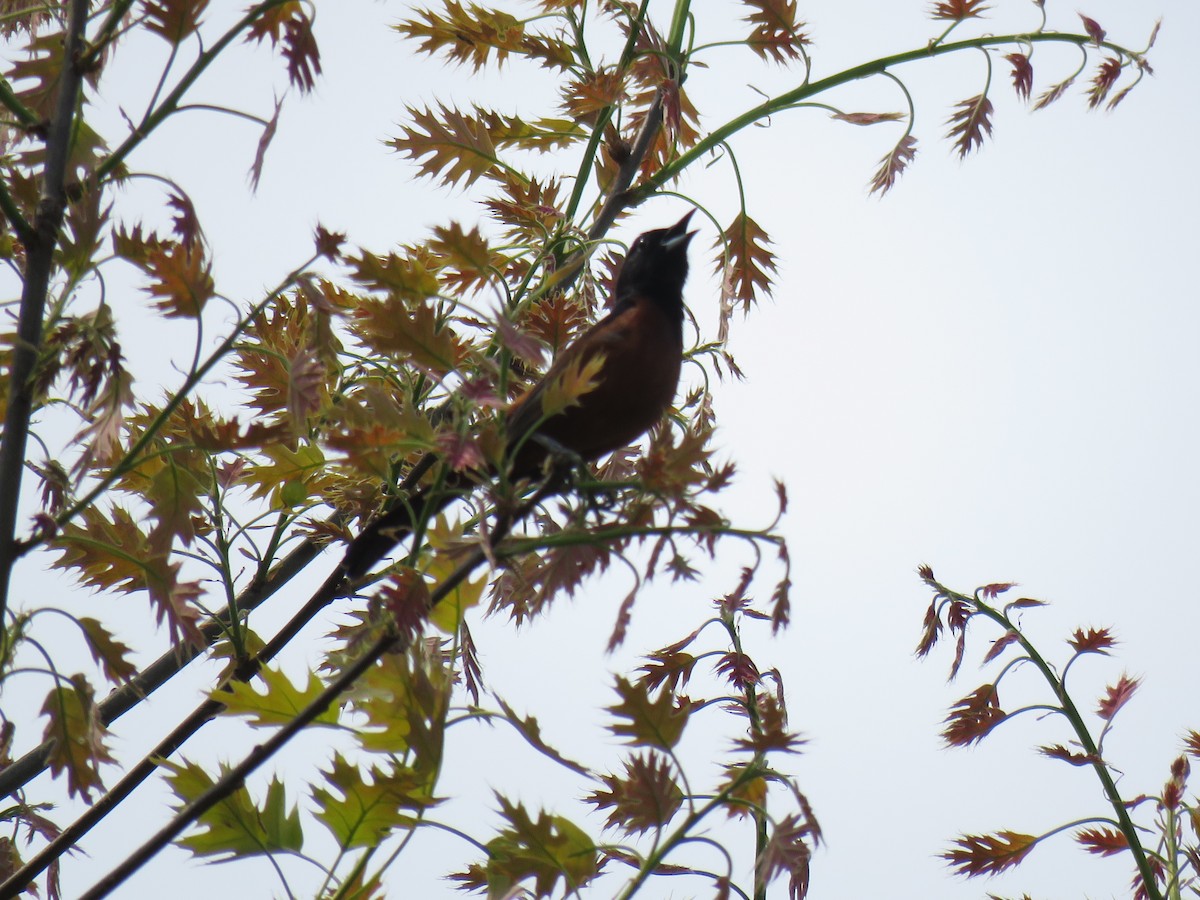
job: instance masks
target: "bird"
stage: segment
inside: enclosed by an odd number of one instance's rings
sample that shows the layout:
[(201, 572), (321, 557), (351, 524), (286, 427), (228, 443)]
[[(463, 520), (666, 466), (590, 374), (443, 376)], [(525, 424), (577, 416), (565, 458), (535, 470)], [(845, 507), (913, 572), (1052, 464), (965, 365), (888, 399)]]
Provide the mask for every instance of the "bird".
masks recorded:
[[(511, 480), (536, 477), (550, 455), (565, 453), (583, 462), (591, 462), (636, 440), (658, 422), (672, 405), (680, 376), (683, 356), (684, 286), (688, 272), (688, 245), (697, 232), (687, 230), (694, 209), (670, 227), (646, 231), (633, 241), (614, 283), (609, 313), (563, 350), (535, 386), (508, 409), (505, 426), (507, 473)], [(344, 579), (358, 580), (412, 530), (414, 522), (435, 513), (451, 501), (461, 477), (451, 476), (434, 497), (425, 489), (383, 511), (352, 540), (340, 564)], [(544, 402), (548, 388), (568, 373), (593, 370), (592, 386), (564, 408), (547, 412)], [(422, 472), (434, 462), (427, 456), (414, 467)]]

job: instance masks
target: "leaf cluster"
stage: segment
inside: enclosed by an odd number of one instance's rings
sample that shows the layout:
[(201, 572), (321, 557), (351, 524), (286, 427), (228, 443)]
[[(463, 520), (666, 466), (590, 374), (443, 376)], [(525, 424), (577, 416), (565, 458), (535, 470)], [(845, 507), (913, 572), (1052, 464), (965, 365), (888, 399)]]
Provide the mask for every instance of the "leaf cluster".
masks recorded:
[[(965, 652), (968, 626), (976, 620), (1001, 630), (982, 658), (982, 665), (1000, 665), (1000, 671), (951, 707), (942, 735), (948, 746), (967, 746), (982, 741), (999, 726), (1026, 712), (1066, 722), (1074, 736), (1068, 747), (1059, 742), (1038, 747), (1040, 755), (1073, 767), (1090, 768), (1099, 782), (1112, 814), (1078, 819), (1037, 836), (1010, 830), (960, 836), (942, 856), (956, 873), (968, 876), (992, 875), (1019, 865), (1039, 843), (1060, 832), (1073, 831), (1074, 840), (1090, 853), (1106, 856), (1128, 853), (1136, 868), (1131, 888), (1138, 898), (1178, 897), (1184, 888), (1200, 886), (1200, 806), (1185, 797), (1192, 759), (1200, 755), (1200, 734), (1192, 730), (1185, 735), (1183, 752), (1171, 763), (1169, 777), (1159, 795), (1129, 798), (1118, 791), (1119, 770), (1105, 751), (1105, 742), (1121, 709), (1134, 697), (1141, 680), (1123, 673), (1097, 698), (1090, 723), (1070, 693), (1068, 679), (1073, 667), (1088, 656), (1108, 656), (1118, 643), (1110, 628), (1077, 628), (1065, 641), (1069, 651), (1061, 665), (1050, 664), (1017, 620), (1023, 611), (1046, 606), (1044, 601), (1024, 597), (998, 605), (1001, 597), (1017, 585), (1009, 583), (988, 584), (969, 596), (954, 592), (938, 582), (929, 566), (920, 567), (920, 577), (935, 593), (926, 615), (917, 655), (923, 657), (931, 652), (946, 632), (956, 637), (951, 679), (959, 672)], [(1032, 666), (1047, 686), (1045, 701), (1006, 710), (1000, 699), (1000, 687), (1015, 669)]]

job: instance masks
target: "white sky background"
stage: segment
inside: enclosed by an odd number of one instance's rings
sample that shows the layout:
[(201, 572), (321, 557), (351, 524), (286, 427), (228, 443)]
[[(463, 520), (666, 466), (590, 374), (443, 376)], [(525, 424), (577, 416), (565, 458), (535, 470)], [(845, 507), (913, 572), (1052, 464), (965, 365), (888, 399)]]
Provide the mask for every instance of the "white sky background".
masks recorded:
[[(961, 165), (942, 136), (952, 104), (981, 90), (985, 65), (979, 52), (898, 69), (915, 96), (920, 154), (884, 200), (866, 196), (866, 184), (903, 126), (860, 128), (829, 121), (822, 111), (791, 112), (735, 138), (752, 214), (771, 235), (781, 264), (775, 296), (734, 327), (731, 348), (748, 380), (717, 388), (718, 442), (742, 469), (722, 506), (736, 522), (759, 524), (773, 511), (772, 476), (787, 481), (792, 505), (785, 526), (793, 554), (793, 627), (776, 641), (748, 631), (757, 663), (782, 669), (793, 723), (811, 742), (791, 768), (812, 801), (829, 843), (814, 860), (813, 898), (973, 898), (993, 893), (1076, 898), (1126, 896), (1130, 862), (1093, 859), (1059, 836), (1013, 873), (987, 882), (954, 880), (935, 855), (960, 831), (1039, 831), (1106, 810), (1092, 774), (1039, 758), (1033, 746), (1068, 740), (1058, 723), (1024, 717), (970, 751), (943, 750), (937, 735), (947, 706), (982, 682), (974, 667), (990, 635), (978, 627), (960, 680), (947, 687), (948, 645), (922, 664), (911, 657), (929, 595), (913, 570), (926, 561), (944, 582), (965, 592), (990, 581), (1019, 580), (1019, 593), (1053, 602), (1023, 621), (1053, 659), (1065, 659), (1063, 639), (1076, 627), (1112, 625), (1123, 642), (1116, 659), (1095, 658), (1078, 667), (1077, 698), (1085, 709), (1124, 669), (1146, 680), (1106, 745), (1128, 796), (1160, 790), (1185, 728), (1200, 728), (1194, 547), (1197, 543), (1197, 296), (1193, 275), (1200, 197), (1193, 169), (1199, 135), (1193, 38), (1200, 30), (1200, 8), (1186, 0), (1090, 0), (1078, 9), (1102, 23), (1112, 40), (1140, 48), (1159, 14), (1165, 19), (1148, 78), (1113, 115), (1085, 112), (1084, 81), (1049, 110), (1029, 115), (1013, 97), (1006, 63), (994, 58), (995, 139)], [(317, 25), (325, 74), (313, 98), (289, 98), (257, 197), (247, 195), (244, 178), (258, 134), (245, 124), (197, 112), (180, 118), (131, 161), (133, 168), (175, 176), (195, 199), (215, 256), (218, 288), (241, 302), (253, 300), (307, 256), (316, 220), (375, 251), (422, 237), (432, 225), (483, 217), (467, 196), (436, 190), (381, 142), (398, 132), (405, 104), (476, 101), (528, 116), (552, 113), (552, 76), (518, 65), (481, 79), (418, 56), (387, 27), (404, 17), (404, 4), (321, 5)], [(698, 587), (647, 590), (625, 650), (610, 658), (602, 652), (625, 582), (596, 582), (520, 633), (501, 620), (475, 625), (490, 686), (541, 721), (546, 737), (568, 755), (615, 764), (620, 749), (589, 715), (613, 699), (610, 675), (700, 624), (707, 601), (731, 587), (740, 558)], [(444, 814), (487, 840), (493, 787), (536, 808), (579, 797), (589, 786), (552, 772), (503, 729), (458, 732), (442, 792), (468, 796)], [(814, 77), (922, 44), (940, 31), (920, 2), (804, 2), (813, 37)], [(279, 896), (279, 884), (264, 862), (203, 867), (170, 850), (145, 869), (119, 896)], [(758, 99), (746, 84), (777, 94), (799, 79), (731, 49), (691, 72), (688, 88), (711, 128)], [(89, 885), (162, 817), (162, 792), (152, 787), (83, 843), (90, 856), (68, 863), (67, 896)], [(241, 49), (203, 81), (195, 100), (238, 102), (265, 116), (282, 67), (265, 53)], [(474, 858), (470, 848), (435, 833), (417, 838), (393, 885), (395, 897), (451, 896), (439, 875)], [(201, 670), (116, 728), (129, 752), (155, 740), (206, 680)], [(702, 222), (686, 299), (703, 325), (715, 325), (718, 295), (707, 254), (716, 233)], [(737, 198), (727, 164), (692, 172), (680, 188), (729, 223)], [(904, 109), (896, 88), (883, 80), (822, 99), (851, 111)], [(162, 339), (123, 332), (130, 361), (168, 387), (180, 381), (163, 359)], [(104, 96), (137, 109), (149, 60), (126, 57)], [(1035, 94), (1074, 69), (1077, 52), (1040, 45), (1035, 56)], [(986, 30), (1007, 33), (1037, 24), (1031, 2), (998, 0)], [(223, 723), (184, 753), (190, 758), (228, 758), (226, 736), (244, 737), (241, 723)], [(622, 236), (675, 221), (683, 206), (663, 200), (640, 208)], [(311, 734), (290, 751), (279, 772), (324, 761), (328, 735)], [(728, 36), (732, 3), (696, 3), (706, 34)], [(640, 897), (705, 897), (706, 884), (666, 879)], [(1074, 5), (1050, 0), (1052, 28), (1079, 30)], [(26, 586), (69, 592), (70, 580), (29, 571)], [(291, 612), (298, 596), (270, 601), (260, 631)], [(301, 895), (314, 890), (302, 865), (291, 882)], [(668, 2), (650, 6), (665, 30)], [(745, 865), (753, 835), (739, 831)], [(724, 759), (728, 738), (715, 737), (715, 755)], [(142, 301), (114, 299), (119, 314)]]

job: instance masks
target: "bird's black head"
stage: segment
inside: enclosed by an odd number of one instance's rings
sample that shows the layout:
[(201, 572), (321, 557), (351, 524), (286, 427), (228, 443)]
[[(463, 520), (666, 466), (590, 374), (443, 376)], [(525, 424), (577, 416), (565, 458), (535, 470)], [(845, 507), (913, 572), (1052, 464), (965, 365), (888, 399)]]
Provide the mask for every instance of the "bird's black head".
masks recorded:
[(616, 282), (615, 298), (617, 305), (637, 294), (643, 295), (662, 305), (682, 320), (683, 314), (682, 291), (688, 271), (687, 249), (690, 241), (697, 232), (686, 230), (694, 209), (671, 227), (644, 232), (632, 243)]

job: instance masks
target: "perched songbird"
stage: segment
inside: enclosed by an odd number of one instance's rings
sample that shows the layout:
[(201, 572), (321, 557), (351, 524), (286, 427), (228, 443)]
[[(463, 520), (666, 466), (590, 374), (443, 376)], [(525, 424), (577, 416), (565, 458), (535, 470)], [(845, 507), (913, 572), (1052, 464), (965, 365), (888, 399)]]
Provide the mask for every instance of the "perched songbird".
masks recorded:
[[(610, 312), (558, 355), (542, 379), (508, 410), (506, 428), (512, 479), (536, 476), (552, 449), (561, 448), (588, 462), (635, 441), (662, 417), (674, 400), (682, 364), (684, 306), (682, 292), (688, 270), (687, 249), (695, 231), (687, 231), (692, 211), (673, 226), (646, 232), (633, 241), (616, 281)], [(453, 499), (454, 491), (444, 491), (431, 508), (421, 493), (381, 514), (351, 543), (341, 564), (346, 578), (359, 578), (411, 530), (415, 511), (430, 515)], [(591, 380), (595, 383), (572, 404), (547, 416), (542, 402), (547, 388), (569, 370), (586, 371), (590, 365), (599, 369)]]

